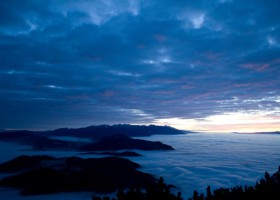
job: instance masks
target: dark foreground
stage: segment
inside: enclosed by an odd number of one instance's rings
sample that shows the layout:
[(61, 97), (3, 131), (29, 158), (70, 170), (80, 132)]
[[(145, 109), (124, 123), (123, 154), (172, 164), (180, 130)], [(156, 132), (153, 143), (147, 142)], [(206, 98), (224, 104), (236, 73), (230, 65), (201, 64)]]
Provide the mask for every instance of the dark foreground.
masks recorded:
[[(276, 173), (271, 176), (266, 172), (264, 178), (263, 178), (253, 186), (236, 186), (232, 188), (222, 188), (212, 191), (209, 185), (206, 190), (206, 195), (202, 193), (200, 194), (196, 191), (194, 191), (193, 196), (188, 200), (252, 200), (256, 199), (261, 200), (280, 200), (280, 166), (279, 169)], [(93, 197), (93, 200), (182, 200), (180, 192), (176, 195), (170, 192), (170, 187), (164, 183), (162, 177), (157, 184), (152, 188), (145, 191), (142, 191), (137, 188), (131, 189), (126, 192), (120, 190), (115, 198), (105, 197), (102, 198), (98, 197)]]
[[(172, 193), (172, 188), (175, 186), (165, 184), (162, 177), (157, 181), (152, 175), (138, 171), (139, 165), (127, 159), (115, 157), (95, 158), (84, 159), (77, 157), (56, 158), (49, 156), (19, 156), (13, 160), (0, 164), (0, 172), (8, 175), (0, 181), (0, 186), (5, 187), (12, 187), (20, 190), (22, 195), (30, 195), (47, 194), (60, 192), (93, 191), (105, 194), (118, 191), (115, 197), (100, 197), (96, 196), (91, 199), (95, 200), (183, 200), (180, 192), (176, 194)], [(266, 172), (264, 178), (252, 186), (237, 186), (230, 188), (222, 188), (213, 190), (208, 186), (205, 194), (200, 194), (195, 190), (193, 196), (188, 200), (243, 200), (251, 199), (280, 200), (280, 166), (279, 170), (271, 176)]]
[(268, 200), (279, 200), (280, 198), (280, 166), (278, 170), (275, 174), (274, 173), (271, 177), (266, 171), (264, 178), (263, 178), (253, 186), (236, 186), (232, 188), (222, 188), (212, 191), (211, 190), (210, 186), (207, 187), (206, 192), (206, 197), (204, 194), (200, 194), (199, 195), (197, 191), (194, 191), (193, 197), (188, 200), (249, 200), (253, 199)]
[(0, 165), (0, 172), (5, 173), (12, 173), (0, 181), (0, 186), (8, 187), (12, 187), (20, 190), (22, 195), (47, 194), (61, 192), (92, 191), (102, 193), (108, 193), (113, 192), (121, 188), (133, 188), (137, 187), (144, 188), (152, 187), (156, 182), (155, 178), (152, 175), (138, 171), (139, 165), (127, 159), (114, 157), (82, 159), (78, 157), (56, 158), (49, 156), (21, 156)]

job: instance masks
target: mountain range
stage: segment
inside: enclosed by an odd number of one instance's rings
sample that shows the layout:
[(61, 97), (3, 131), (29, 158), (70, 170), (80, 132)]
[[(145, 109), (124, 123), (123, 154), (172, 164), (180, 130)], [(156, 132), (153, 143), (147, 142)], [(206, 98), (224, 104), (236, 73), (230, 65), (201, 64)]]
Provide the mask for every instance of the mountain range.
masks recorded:
[[(17, 143), (31, 146), (33, 149), (48, 150), (77, 150), (81, 151), (106, 150), (136, 149), (147, 150), (172, 150), (173, 148), (160, 142), (154, 142), (130, 138), (133, 137), (149, 136), (155, 134), (168, 135), (185, 134), (186, 132), (167, 126), (157, 126), (153, 125), (147, 126), (131, 125), (124, 124), (120, 125), (111, 125), (89, 126), (89, 127), (73, 129), (63, 128), (50, 131), (27, 131), (29, 130), (0, 132), (0, 141), (5, 141)], [(63, 137), (77, 138), (77, 140), (69, 141), (63, 139)], [(88, 142), (82, 142), (78, 138), (88, 139)]]

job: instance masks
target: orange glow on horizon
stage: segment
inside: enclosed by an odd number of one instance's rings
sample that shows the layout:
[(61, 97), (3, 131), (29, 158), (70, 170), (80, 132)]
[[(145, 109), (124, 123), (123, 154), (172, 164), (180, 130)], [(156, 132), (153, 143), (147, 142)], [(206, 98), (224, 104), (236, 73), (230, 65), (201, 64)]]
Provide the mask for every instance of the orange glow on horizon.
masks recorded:
[(268, 115), (268, 113), (262, 114), (257, 113), (253, 114), (237, 113), (226, 113), (226, 114), (210, 116), (202, 119), (189, 119), (173, 118), (159, 119), (154, 122), (158, 125), (168, 125), (178, 129), (185, 130), (195, 131), (200, 132), (240, 132), (246, 133), (259, 132), (271, 132), (280, 131), (280, 116), (276, 116)]

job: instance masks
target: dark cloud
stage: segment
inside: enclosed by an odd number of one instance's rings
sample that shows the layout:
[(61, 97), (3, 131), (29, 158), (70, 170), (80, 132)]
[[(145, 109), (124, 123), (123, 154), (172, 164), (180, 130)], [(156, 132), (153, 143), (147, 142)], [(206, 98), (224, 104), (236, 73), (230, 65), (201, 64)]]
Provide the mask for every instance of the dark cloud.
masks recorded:
[(199, 1), (137, 1), (43, 1), (28, 0), (24, 2), (14, 0), (0, 2), (0, 96), (0, 128), (22, 128), (49, 129), (63, 126), (76, 127), (105, 123), (151, 123), (163, 118), (201, 119), (212, 115), (240, 111), (245, 112), (268, 111), (278, 113), (280, 93), (279, 89), (280, 41), (279, 35), (280, 25), (280, 15), (277, 9), (280, 5), (278, 1), (246, 1), (233, 0)]

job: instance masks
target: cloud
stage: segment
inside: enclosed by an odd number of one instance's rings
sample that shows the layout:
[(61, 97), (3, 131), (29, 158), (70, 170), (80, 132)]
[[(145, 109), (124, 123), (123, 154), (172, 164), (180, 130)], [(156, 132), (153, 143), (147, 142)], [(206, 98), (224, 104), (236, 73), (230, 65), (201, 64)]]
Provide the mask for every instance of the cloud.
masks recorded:
[[(48, 129), (63, 126), (79, 126), (104, 123), (167, 123), (165, 119), (188, 120), (202, 119), (215, 115), (237, 111), (243, 112), (255, 110), (276, 112), (280, 104), (275, 100), (279, 95), (279, 50), (278, 37), (280, 30), (278, 18), (277, 2), (251, 1), (179, 1), (175, 3), (168, 1), (109, 1), (111, 0), (53, 2), (29, 0), (24, 4), (16, 0), (0, 2), (1, 13), (0, 34), (0, 55), (1, 59), (0, 74), (0, 110), (0, 128), (27, 128)], [(265, 98), (270, 100), (252, 101), (253, 99), (260, 100)]]
[(204, 20), (205, 16), (202, 14), (200, 14), (200, 15), (192, 17), (191, 19), (192, 25), (193, 23), (193, 28), (196, 29), (197, 29), (201, 28), (204, 22)]

